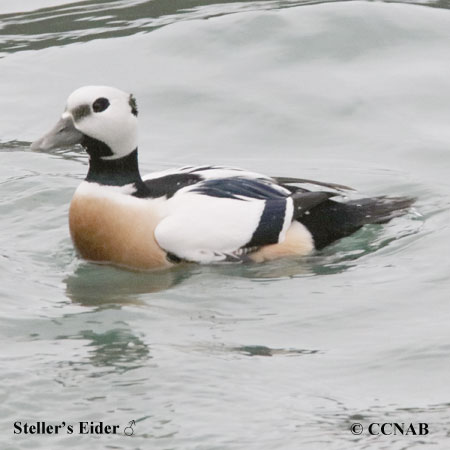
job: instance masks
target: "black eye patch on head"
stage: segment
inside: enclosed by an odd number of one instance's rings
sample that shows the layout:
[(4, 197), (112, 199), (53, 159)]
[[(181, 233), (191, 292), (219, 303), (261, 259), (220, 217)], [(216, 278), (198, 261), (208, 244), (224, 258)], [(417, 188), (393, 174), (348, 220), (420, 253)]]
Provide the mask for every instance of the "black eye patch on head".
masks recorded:
[(109, 107), (110, 103), (108, 99), (103, 97), (99, 97), (101, 98), (96, 99), (92, 105), (92, 108), (95, 113), (97, 113), (101, 112), (105, 110)]

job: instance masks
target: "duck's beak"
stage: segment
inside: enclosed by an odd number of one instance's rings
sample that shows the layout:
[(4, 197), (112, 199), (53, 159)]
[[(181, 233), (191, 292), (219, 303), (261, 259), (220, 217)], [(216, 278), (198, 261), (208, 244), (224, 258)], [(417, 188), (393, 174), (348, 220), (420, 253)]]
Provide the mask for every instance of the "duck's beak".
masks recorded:
[(38, 151), (45, 151), (57, 148), (71, 146), (81, 142), (84, 135), (74, 127), (72, 116), (65, 113), (53, 128), (46, 134), (31, 144), (31, 150)]

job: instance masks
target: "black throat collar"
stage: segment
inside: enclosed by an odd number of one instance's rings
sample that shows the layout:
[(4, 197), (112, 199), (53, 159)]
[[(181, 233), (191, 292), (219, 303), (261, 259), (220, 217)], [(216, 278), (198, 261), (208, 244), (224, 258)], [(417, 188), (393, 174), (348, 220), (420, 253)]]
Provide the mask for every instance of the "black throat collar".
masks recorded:
[(89, 137), (85, 137), (82, 143), (90, 157), (89, 164), (89, 170), (85, 180), (89, 182), (94, 182), (102, 185), (111, 186), (122, 186), (133, 184), (136, 190), (132, 195), (141, 198), (149, 196), (149, 191), (142, 179), (139, 172), (138, 163), (138, 152), (137, 148), (129, 154), (121, 158), (113, 159), (104, 159), (114, 154), (109, 147), (104, 143)]

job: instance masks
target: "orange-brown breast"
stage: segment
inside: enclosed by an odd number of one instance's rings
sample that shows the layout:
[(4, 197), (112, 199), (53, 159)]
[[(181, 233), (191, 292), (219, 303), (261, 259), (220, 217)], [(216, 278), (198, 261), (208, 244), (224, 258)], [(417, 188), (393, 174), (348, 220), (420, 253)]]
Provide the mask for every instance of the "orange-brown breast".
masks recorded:
[(86, 259), (98, 262), (107, 262), (132, 268), (148, 270), (173, 266), (166, 258), (166, 253), (159, 247), (154, 237), (154, 230), (160, 220), (159, 216), (152, 210), (151, 205), (137, 199), (138, 205), (134, 205), (105, 196), (92, 196), (76, 193), (71, 202), (69, 214), (69, 221), (71, 236), (75, 246), (81, 256)]

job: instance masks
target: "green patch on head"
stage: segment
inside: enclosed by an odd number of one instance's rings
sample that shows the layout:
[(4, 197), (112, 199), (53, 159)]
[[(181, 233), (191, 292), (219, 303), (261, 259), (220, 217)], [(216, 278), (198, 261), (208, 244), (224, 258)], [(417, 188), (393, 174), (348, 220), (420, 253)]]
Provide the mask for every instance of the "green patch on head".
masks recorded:
[(133, 94), (130, 94), (129, 99), (129, 106), (130, 104), (132, 114), (136, 116), (138, 115), (138, 111), (137, 104), (135, 97), (134, 98)]
[(91, 109), (89, 105), (85, 104), (77, 107), (72, 111), (72, 115), (75, 122), (76, 122), (87, 116), (91, 114)]

